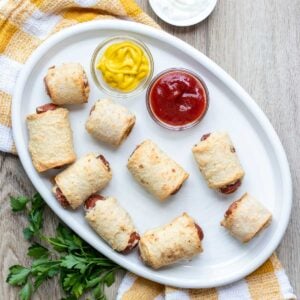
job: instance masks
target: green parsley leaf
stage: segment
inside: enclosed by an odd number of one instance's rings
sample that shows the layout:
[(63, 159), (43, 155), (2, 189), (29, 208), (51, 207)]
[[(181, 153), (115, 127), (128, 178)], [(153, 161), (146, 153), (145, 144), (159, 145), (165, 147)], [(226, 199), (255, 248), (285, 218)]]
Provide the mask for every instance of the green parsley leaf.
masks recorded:
[(54, 250), (56, 250), (58, 252), (63, 253), (61, 252), (66, 252), (68, 249), (68, 245), (65, 244), (64, 241), (63, 241), (59, 238), (54, 238), (50, 237), (52, 238), (47, 238), (48, 243), (53, 246)]
[(29, 227), (25, 227), (27, 228), (24, 228), (23, 233), (24, 237), (26, 240), (30, 240), (33, 236), (34, 232)]
[(87, 288), (91, 288), (96, 286), (102, 279), (100, 276), (96, 276), (98, 277), (93, 278), (89, 280), (88, 280), (86, 284)]
[(44, 247), (37, 243), (35, 243), (29, 247), (28, 250), (27, 255), (36, 259), (38, 259), (44, 257), (48, 257), (49, 253), (48, 249)]
[(60, 266), (52, 266), (51, 270), (50, 268), (47, 274), (49, 278), (53, 277), (58, 274), (60, 274), (58, 273), (62, 270), (58, 267)]
[(85, 288), (84, 284), (81, 282), (79, 281), (75, 283), (72, 288), (72, 294), (76, 297), (78, 298), (82, 296), (84, 288)]
[(34, 210), (44, 208), (45, 204), (45, 203), (40, 195), (40, 194), (37, 193), (33, 196), (32, 201), (32, 209)]
[(103, 288), (101, 285), (98, 285), (97, 287), (93, 289), (93, 295), (95, 299), (96, 300), (105, 300), (107, 299), (104, 293)]
[(65, 252), (67, 248), (69, 251), (80, 252), (84, 252), (84, 248), (85, 248), (83, 240), (77, 236), (68, 228), (62, 224), (59, 224), (57, 228), (56, 234), (56, 238), (51, 238), (47, 241), (54, 247), (54, 249), (59, 252)]
[(20, 294), (20, 299), (23, 300), (30, 300), (32, 292), (32, 285), (30, 283), (26, 283), (20, 291), (19, 296)]
[(31, 211), (28, 217), (29, 222), (32, 227), (34, 233), (36, 233), (42, 228), (43, 216), (43, 211), (39, 209), (35, 209)]
[(109, 288), (115, 281), (115, 274), (112, 272), (108, 272), (103, 279), (103, 281)]
[(18, 265), (14, 265), (9, 268), (9, 273), (7, 278), (6, 281), (8, 283), (11, 285), (15, 285), (19, 286), (24, 285), (27, 281), (29, 275), (31, 271), (31, 270), (22, 266)]
[(83, 245), (83, 243), (82, 239), (77, 236), (76, 236), (74, 233), (72, 237), (74, 248), (75, 249), (81, 249)]
[(60, 223), (59, 223), (56, 230), (56, 235), (58, 238), (62, 238), (62, 240), (72, 240), (73, 234), (73, 232), (67, 227)]
[(64, 257), (62, 261), (61, 266), (64, 267), (68, 269), (72, 269), (72, 268), (80, 270), (80, 273), (84, 273), (84, 272), (88, 266), (87, 267), (87, 263), (84, 258), (82, 258), (72, 255), (68, 255)]
[(61, 264), (61, 266), (66, 268), (70, 269), (79, 264), (80, 263), (75, 256), (71, 255), (66, 255), (68, 256), (65, 256)]
[[(43, 264), (39, 264), (39, 266), (34, 269), (32, 273), (33, 274), (35, 278), (34, 285), (34, 290), (35, 290), (45, 281), (59, 274), (60, 270), (60, 269), (57, 263), (51, 263), (51, 264), (44, 262)], [(44, 269), (41, 268), (41, 265), (43, 265)]]
[(11, 197), (10, 200), (11, 208), (13, 212), (17, 212), (25, 210), (26, 206), (30, 199), (26, 197), (20, 196), (18, 197)]
[[(65, 297), (67, 298), (63, 298), (60, 300), (77, 300), (77, 298), (76, 297), (71, 295), (72, 296)], [(87, 300), (88, 300), (88, 299), (87, 298)]]
[(70, 290), (75, 283), (79, 280), (81, 279), (81, 275), (78, 273), (69, 273), (71, 274), (67, 274), (63, 282), (63, 287), (65, 291), (66, 291)]
[(43, 257), (38, 259), (37, 259), (32, 262), (31, 270), (33, 275), (47, 274), (45, 275), (49, 276), (49, 271), (51, 275), (51, 270), (59, 268), (61, 262), (59, 259), (58, 261), (52, 260), (47, 259), (49, 258)]
[(34, 284), (34, 290), (37, 290), (42, 283), (48, 279), (48, 276), (47, 278), (46, 274), (41, 274), (43, 275), (36, 276), (35, 280), (33, 286)]

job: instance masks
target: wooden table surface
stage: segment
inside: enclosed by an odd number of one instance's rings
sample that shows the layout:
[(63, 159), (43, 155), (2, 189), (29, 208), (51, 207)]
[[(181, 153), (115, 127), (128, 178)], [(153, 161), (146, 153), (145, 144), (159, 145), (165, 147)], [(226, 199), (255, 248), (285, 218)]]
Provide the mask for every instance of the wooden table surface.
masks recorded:
[[(176, 28), (168, 25), (156, 18), (146, 0), (139, 1), (145, 11), (149, 13), (168, 32), (184, 40), (204, 53), (222, 67), (250, 93), (269, 118), (276, 130), (285, 148), (290, 164), (293, 181), (294, 201), (291, 220), (285, 236), (277, 252), (285, 268), (297, 295), (300, 295), (300, 184), (300, 80), (300, 0), (220, 0), (214, 12), (207, 20), (196, 26), (185, 28)], [(7, 154), (0, 154), (0, 234), (1, 238), (0, 253), (0, 299), (8, 300), (17, 299), (18, 289), (9, 287), (5, 282), (9, 266), (16, 263), (27, 264), (26, 254), (28, 244), (23, 240), (21, 228), (26, 224), (25, 218), (12, 216), (9, 206), (9, 195), (31, 195), (34, 190), (23, 169), (17, 157)], [(60, 299), (61, 294), (58, 284), (53, 281), (44, 285), (37, 294), (35, 299)], [(51, 232), (57, 223), (59, 219), (47, 208), (47, 231)], [(115, 299), (116, 292), (123, 274), (120, 274), (116, 283), (108, 291), (108, 299)]]

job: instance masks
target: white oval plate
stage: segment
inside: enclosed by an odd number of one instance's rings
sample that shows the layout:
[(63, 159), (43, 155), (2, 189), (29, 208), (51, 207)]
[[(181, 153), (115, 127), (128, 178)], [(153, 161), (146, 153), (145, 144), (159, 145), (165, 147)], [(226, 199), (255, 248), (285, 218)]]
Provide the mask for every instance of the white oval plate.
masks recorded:
[[(292, 201), (291, 179), (286, 155), (274, 130), (266, 117), (246, 92), (227, 74), (208, 58), (184, 42), (164, 32), (144, 25), (123, 21), (114, 21), (93, 22), (78, 25), (63, 31), (50, 38), (37, 49), (27, 62), (18, 80), (13, 101), (13, 109), (12, 113), (14, 138), (21, 161), (31, 181), (54, 212), (72, 229), (99, 251), (125, 268), (141, 276), (163, 284), (186, 288), (205, 288), (227, 284), (246, 276), (262, 264), (277, 247), (284, 234), (288, 223)], [(173, 266), (156, 271), (145, 266), (140, 260), (136, 250), (127, 256), (116, 253), (97, 236), (84, 220), (82, 208), (72, 212), (62, 208), (51, 193), (51, 178), (56, 172), (38, 174), (33, 167), (28, 150), (28, 137), (25, 120), (26, 116), (35, 111), (36, 107), (50, 101), (44, 90), (43, 79), (48, 67), (57, 64), (75, 61), (82, 63), (86, 69), (91, 87), (91, 92), (88, 105), (70, 107), (70, 115), (74, 136), (75, 151), (79, 157), (90, 151), (103, 153), (110, 162), (113, 170), (113, 178), (108, 187), (103, 190), (101, 194), (116, 196), (123, 206), (128, 210), (140, 232), (166, 223), (184, 212), (188, 212), (203, 228), (205, 235), (203, 243), (204, 252), (190, 261), (185, 261)], [(173, 132), (158, 126), (148, 114), (145, 102), (145, 93), (133, 99), (123, 100), (123, 104), (137, 115), (137, 123), (129, 137), (118, 150), (113, 150), (105, 145), (97, 142), (86, 133), (84, 123), (94, 102), (100, 98), (106, 97), (95, 85), (90, 74), (90, 59), (95, 48), (105, 38), (121, 34), (131, 35), (145, 41), (153, 55), (155, 67), (154, 74), (171, 67), (184, 67), (200, 74), (205, 81), (210, 93), (210, 106), (206, 117), (194, 128), (181, 132)], [(191, 149), (203, 133), (224, 129), (230, 133), (246, 173), (242, 186), (234, 195), (225, 197), (209, 189), (203, 179), (192, 156)], [(137, 144), (147, 138), (152, 139), (190, 173), (190, 177), (179, 192), (164, 203), (159, 202), (146, 192), (133, 180), (126, 167), (127, 159)], [(272, 211), (274, 218), (271, 226), (247, 245), (242, 245), (229, 235), (219, 224), (225, 211), (231, 202), (247, 191), (260, 200)]]

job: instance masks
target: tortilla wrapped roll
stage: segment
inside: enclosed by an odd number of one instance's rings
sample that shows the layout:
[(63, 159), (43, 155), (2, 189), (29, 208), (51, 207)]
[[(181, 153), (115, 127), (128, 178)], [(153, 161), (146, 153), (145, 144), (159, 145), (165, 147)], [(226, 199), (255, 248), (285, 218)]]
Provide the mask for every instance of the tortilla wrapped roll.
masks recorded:
[(146, 140), (139, 145), (132, 154), (128, 161), (127, 167), (134, 177), (144, 188), (158, 199), (162, 201), (174, 194), (180, 189), (184, 182), (190, 175), (178, 164), (159, 149), (157, 145), (150, 140)]
[(129, 253), (138, 244), (140, 237), (129, 214), (121, 206), (115, 198), (111, 197), (104, 197), (100, 195), (94, 194), (87, 199), (85, 203), (85, 207), (87, 211), (85, 218), (93, 229), (115, 250), (124, 254)]
[(50, 67), (44, 79), (44, 81), (47, 93), (53, 102), (54, 103), (59, 105), (70, 104), (82, 104), (87, 102), (88, 100), (90, 90), (86, 74), (82, 66), (78, 63), (64, 63), (63, 65)]
[(109, 144), (116, 147), (120, 145), (127, 137), (130, 133), (135, 123), (136, 118), (128, 109), (108, 99), (104, 99), (96, 102), (94, 106), (91, 111), (90, 115), (86, 123), (86, 129), (92, 136), (101, 141)]
[(227, 133), (217, 132), (215, 133), (207, 134), (202, 137), (200, 142), (193, 147), (192, 151), (197, 162), (200, 170), (206, 180), (209, 187), (217, 190), (225, 194), (229, 194), (235, 192), (241, 184), (242, 179), (244, 175), (244, 172), (237, 155), (235, 149), (229, 136)]
[(29, 149), (34, 167), (39, 173), (50, 169), (59, 167), (74, 162), (76, 158), (73, 147), (73, 142), (72, 131), (68, 116), (69, 113), (67, 109), (59, 108), (53, 104), (47, 104), (36, 109), (38, 113), (27, 116), (27, 125), (29, 132)]
[(197, 254), (203, 251), (202, 246), (203, 233), (201, 229), (189, 215), (184, 213), (175, 219), (170, 223), (152, 230), (147, 231), (140, 239), (139, 247), (141, 258), (146, 264), (155, 269), (172, 264), (178, 261), (186, 259), (190, 259)]
[(262, 230), (268, 226), (271, 222), (272, 218), (272, 214), (258, 201), (246, 193), (238, 200), (232, 203), (226, 212), (223, 220), (220, 224), (223, 226), (236, 238), (242, 242), (245, 243), (249, 241), (253, 238)]
[(56, 184), (53, 189), (55, 196), (62, 206), (67, 207), (69, 206), (74, 209), (78, 207), (91, 195), (103, 189), (108, 184), (112, 177), (112, 175), (109, 164), (102, 155), (98, 156), (94, 153), (90, 153), (81, 158), (62, 172), (57, 175), (54, 180)]

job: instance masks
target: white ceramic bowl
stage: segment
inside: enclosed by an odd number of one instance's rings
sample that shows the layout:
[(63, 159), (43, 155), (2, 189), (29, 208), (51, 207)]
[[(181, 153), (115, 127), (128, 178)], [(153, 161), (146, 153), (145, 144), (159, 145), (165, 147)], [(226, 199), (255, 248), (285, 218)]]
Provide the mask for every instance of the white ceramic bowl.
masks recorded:
[[(163, 12), (159, 7), (154, 0), (149, 0), (149, 3), (151, 7), (157, 16), (167, 23), (171, 24), (172, 25), (182, 27), (195, 25), (195, 24), (199, 23), (205, 19), (211, 14), (215, 7), (218, 1), (219, 0), (210, 0), (207, 5), (206, 8), (201, 11), (197, 16), (183, 20), (175, 20), (168, 17), (168, 15)], [(163, 1), (165, 0), (160, 0)]]

